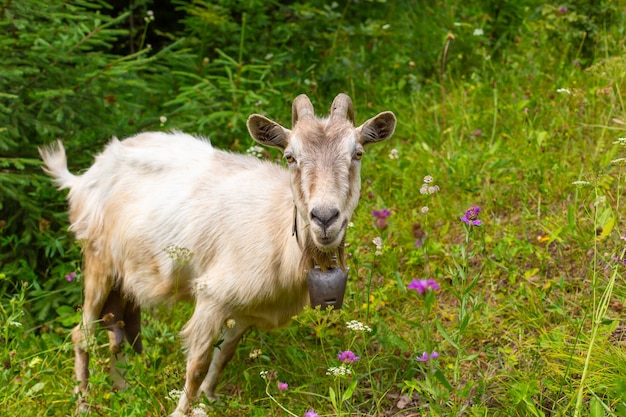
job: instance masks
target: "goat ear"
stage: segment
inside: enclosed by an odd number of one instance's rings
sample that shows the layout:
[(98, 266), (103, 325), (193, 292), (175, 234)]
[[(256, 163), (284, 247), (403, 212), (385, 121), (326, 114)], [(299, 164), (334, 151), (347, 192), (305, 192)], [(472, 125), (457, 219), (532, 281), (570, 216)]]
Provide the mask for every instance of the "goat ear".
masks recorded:
[(364, 146), (368, 144), (385, 140), (393, 135), (396, 125), (396, 117), (392, 112), (388, 111), (381, 113), (374, 117), (368, 120), (356, 129), (358, 140)]
[(288, 144), (288, 138), (290, 131), (279, 124), (263, 116), (256, 114), (252, 114), (247, 121), (247, 126), (250, 134), (254, 140), (263, 145), (277, 148), (284, 150)]

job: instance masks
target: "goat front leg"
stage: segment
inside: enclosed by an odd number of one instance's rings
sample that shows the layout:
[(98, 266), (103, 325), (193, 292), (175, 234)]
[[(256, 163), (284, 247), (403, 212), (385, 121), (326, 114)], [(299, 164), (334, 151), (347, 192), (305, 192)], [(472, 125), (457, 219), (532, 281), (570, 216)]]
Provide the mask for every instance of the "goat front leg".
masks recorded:
[(200, 388), (201, 391), (211, 400), (216, 400), (215, 392), (220, 376), (226, 365), (232, 358), (243, 334), (251, 327), (246, 323), (236, 321), (232, 328), (227, 327), (224, 331), (222, 335), (223, 340), (221, 344), (214, 349), (213, 356), (208, 373)]
[(171, 415), (171, 417), (184, 417), (191, 405), (197, 398), (198, 391), (207, 374), (211, 360), (211, 353), (214, 342), (220, 331), (220, 326), (224, 321), (224, 317), (219, 308), (213, 305), (206, 305), (205, 303), (197, 302), (193, 316), (182, 331), (182, 335), (188, 348), (185, 386), (175, 411)]

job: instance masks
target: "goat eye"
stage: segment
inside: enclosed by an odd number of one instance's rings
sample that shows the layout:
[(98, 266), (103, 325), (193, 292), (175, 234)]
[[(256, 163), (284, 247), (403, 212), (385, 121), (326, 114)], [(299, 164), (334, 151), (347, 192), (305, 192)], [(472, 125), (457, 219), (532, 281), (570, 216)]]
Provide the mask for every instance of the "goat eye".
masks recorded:
[(290, 154), (285, 154), (284, 156), (288, 164), (291, 164), (295, 162), (295, 158)]
[(357, 160), (361, 160), (361, 159), (363, 155), (363, 151), (361, 150), (356, 150), (353, 155), (353, 159)]

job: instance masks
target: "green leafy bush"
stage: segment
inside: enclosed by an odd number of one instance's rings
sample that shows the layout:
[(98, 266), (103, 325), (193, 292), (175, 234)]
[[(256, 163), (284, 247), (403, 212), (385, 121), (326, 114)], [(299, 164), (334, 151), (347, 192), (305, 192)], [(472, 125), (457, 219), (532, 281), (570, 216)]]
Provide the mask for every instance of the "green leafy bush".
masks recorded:
[[(44, 294), (57, 289), (64, 291), (65, 274), (78, 268), (79, 251), (66, 230), (67, 220), (63, 195), (54, 190), (49, 180), (39, 169), (38, 146), (60, 139), (67, 144), (71, 166), (85, 167), (90, 162), (90, 155), (97, 150), (113, 135), (125, 136), (158, 124), (158, 103), (153, 102), (159, 90), (171, 87), (167, 79), (159, 76), (164, 70), (160, 63), (179, 46), (176, 42), (156, 53), (145, 47), (133, 54), (124, 56), (111, 53), (113, 46), (129, 32), (122, 27), (130, 12), (113, 17), (106, 14), (106, 3), (87, 1), (29, 1), (4, 3), (0, 25), (0, 55), (3, 65), (0, 69), (0, 147), (3, 156), (0, 160), (0, 261), (3, 271), (10, 279), (3, 282), (0, 292), (9, 290), (5, 283), (27, 281)], [(48, 310), (59, 302), (73, 304), (78, 302), (78, 292), (74, 290), (69, 298), (59, 297), (53, 303), (51, 297), (39, 297), (31, 309), (39, 319), (49, 317)]]

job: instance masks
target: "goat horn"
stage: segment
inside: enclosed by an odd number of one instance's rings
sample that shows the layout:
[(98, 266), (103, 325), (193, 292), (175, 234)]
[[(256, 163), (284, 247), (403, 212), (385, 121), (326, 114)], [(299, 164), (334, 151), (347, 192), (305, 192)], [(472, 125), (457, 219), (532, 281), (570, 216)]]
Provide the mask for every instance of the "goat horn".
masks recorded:
[(296, 126), (297, 121), (305, 117), (314, 117), (314, 109), (312, 104), (309, 98), (305, 94), (301, 94), (294, 99), (292, 106), (292, 128)]
[(336, 96), (331, 106), (330, 117), (332, 119), (342, 118), (344, 119), (346, 118), (354, 124), (355, 120), (355, 114), (353, 104), (351, 98), (345, 94), (341, 93)]

